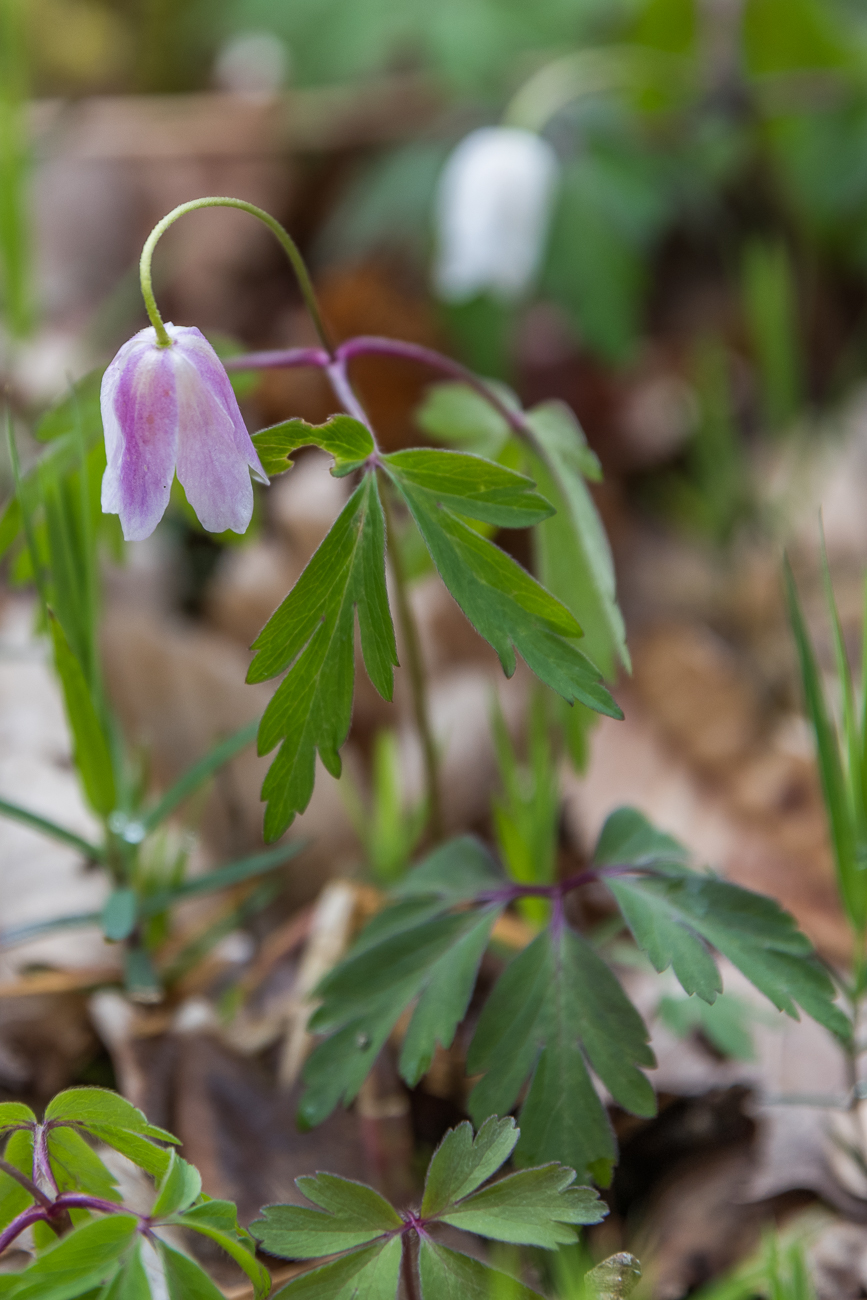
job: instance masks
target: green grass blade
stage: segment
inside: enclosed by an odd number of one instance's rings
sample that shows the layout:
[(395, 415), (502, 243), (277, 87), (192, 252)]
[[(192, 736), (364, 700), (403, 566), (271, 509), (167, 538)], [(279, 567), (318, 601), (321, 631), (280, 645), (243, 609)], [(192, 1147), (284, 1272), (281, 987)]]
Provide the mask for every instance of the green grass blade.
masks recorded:
[(55, 664), (61, 681), (68, 719), (74, 742), (75, 763), (89, 803), (99, 814), (106, 816), (115, 808), (116, 792), (110, 747), (94, 705), (81, 663), (72, 651), (60, 622), (49, 608), (48, 614), (55, 655)]
[(20, 337), (28, 333), (33, 323), (32, 265), (29, 214), (27, 209), (29, 159), (26, 104), (27, 96), (27, 53), (24, 29), (27, 6), (25, 0), (0, 0), (0, 283), (2, 287), (4, 315), (10, 333)]
[(174, 810), (197, 790), (221, 767), (230, 761), (255, 739), (259, 723), (258, 719), (243, 727), (232, 735), (220, 742), (180, 777), (153, 807), (146, 812), (140, 820), (146, 832), (150, 832), (169, 816)]
[(73, 929), (100, 925), (102, 915), (99, 911), (58, 917), (23, 925), (4, 931), (0, 931), (0, 949), (27, 942), (33, 938), (60, 930)]
[(864, 819), (859, 796), (862, 782), (861, 769), (861, 739), (858, 724), (852, 676), (830, 574), (823, 531), (821, 543), (821, 556), (823, 583), (831, 628), (836, 668), (841, 690), (844, 735), (848, 760), (848, 791), (854, 824), (861, 828)]
[(784, 580), (790, 621), (796, 645), (807, 711), (815, 734), (818, 764), (837, 871), (841, 898), (850, 921), (859, 931), (863, 926), (867, 910), (866, 877), (856, 870), (856, 838), (842, 766), (837, 733), (827, 710), (818, 667), (809, 637), (790, 565), (786, 559), (784, 566)]
[(209, 926), (205, 932), (198, 936), (182, 949), (168, 968), (160, 972), (160, 979), (164, 985), (169, 986), (178, 980), (202, 960), (221, 939), (244, 923), (249, 918), (265, 908), (279, 894), (280, 886), (278, 882), (268, 881), (257, 887), (238, 906)]
[(0, 815), (20, 822), (79, 851), (87, 858), (101, 862), (105, 861), (105, 852), (103, 848), (93, 844), (49, 819), (5, 799), (0, 799)]
[(187, 898), (232, 887), (275, 869), (293, 857), (307, 845), (299, 840), (210, 871), (173, 889), (162, 890), (145, 898), (141, 905), (141, 916), (148, 917), (156, 914)]

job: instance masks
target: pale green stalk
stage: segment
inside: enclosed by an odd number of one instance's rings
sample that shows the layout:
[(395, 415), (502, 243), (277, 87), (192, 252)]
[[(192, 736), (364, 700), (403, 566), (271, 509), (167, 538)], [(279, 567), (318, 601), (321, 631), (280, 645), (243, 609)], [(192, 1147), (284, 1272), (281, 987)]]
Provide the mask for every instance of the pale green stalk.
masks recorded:
[(264, 210), (253, 204), (237, 198), (221, 196), (209, 196), (183, 203), (172, 210), (155, 226), (144, 245), (140, 261), (140, 283), (146, 311), (156, 333), (158, 345), (162, 347), (171, 346), (172, 341), (167, 332), (154, 295), (151, 266), (154, 249), (165, 231), (180, 217), (187, 213), (206, 208), (223, 207), (238, 209), (257, 217), (272, 231), (284, 249), (297, 278), (302, 295), (323, 346), (333, 356), (334, 346), (323, 321), (310, 277), (299, 249), (281, 223)]

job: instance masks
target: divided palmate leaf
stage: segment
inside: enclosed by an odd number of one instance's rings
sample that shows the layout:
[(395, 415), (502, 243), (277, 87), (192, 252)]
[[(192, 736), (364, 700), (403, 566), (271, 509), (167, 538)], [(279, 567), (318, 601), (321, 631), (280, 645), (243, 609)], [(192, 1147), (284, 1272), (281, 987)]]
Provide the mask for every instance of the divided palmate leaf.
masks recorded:
[(617, 979), (584, 938), (562, 923), (552, 925), (511, 961), (486, 1002), (468, 1053), (467, 1072), (485, 1074), (468, 1099), (471, 1116), (478, 1122), (491, 1113), (506, 1113), (515, 1106), (529, 1077), (530, 1085), (519, 1114), (522, 1136), (515, 1155), (522, 1165), (562, 1158), (582, 1174), (589, 1172), (600, 1182), (606, 1181), (617, 1150), (607, 1115), (591, 1079), (590, 1068), (602, 1080), (617, 1103), (634, 1114), (648, 1116), (656, 1113), (653, 1089), (637, 1066), (651, 1067), (655, 1063), (643, 1021), (625, 995)]
[(810, 941), (798, 928), (793, 918), (771, 899), (686, 866), (683, 846), (656, 830), (638, 811), (622, 808), (609, 817), (601, 834), (594, 858), (595, 865), (636, 865), (636, 874), (610, 875), (605, 880), (636, 940), (658, 971), (671, 965), (684, 990), (712, 1003), (723, 987), (710, 947), (723, 954), (780, 1010), (797, 1019), (798, 1006), (831, 1031), (846, 1038), (850, 1031), (848, 1019), (834, 1003), (835, 991), (831, 979), (815, 957)]
[(385, 458), (388, 468), (405, 483), (432, 495), (440, 505), (459, 515), (497, 526), (520, 528), (537, 524), (553, 515), (553, 507), (534, 490), (535, 486), (532, 480), (491, 460), (455, 451), (413, 449), (393, 453)]
[[(530, 469), (543, 495), (557, 511), (540, 523), (534, 536), (540, 581), (578, 617), (587, 638), (583, 646), (591, 660), (609, 677), (617, 660), (630, 667), (622, 616), (616, 601), (614, 567), (605, 531), (585, 481), (602, 478), (598, 460), (589, 448), (573, 411), (561, 402), (548, 402), (523, 413), (513, 393), (503, 385), (489, 381), (487, 385), (497, 399), (524, 419), (527, 435), (523, 446), (531, 445)], [(462, 382), (448, 382), (431, 386), (416, 417), (423, 429), (446, 443), (498, 459), (507, 454), (507, 444), (516, 450), (507, 421), (481, 394)]]
[[(443, 581), (471, 623), (496, 651), (507, 677), (515, 672), (517, 651), (536, 675), (567, 701), (579, 700), (592, 709), (619, 718), (623, 715), (601, 682), (599, 671), (574, 643), (583, 633), (573, 614), (506, 553), (475, 531), (458, 514), (507, 527), (515, 523), (517, 494), (498, 508), (497, 501), (474, 486), (473, 474), (444, 483), (436, 468), (445, 453), (415, 452), (383, 456), (383, 466), (404, 499)], [(423, 456), (431, 457), (429, 474), (418, 469)], [(511, 477), (519, 482), (530, 483), (516, 474)], [(467, 490), (456, 498), (463, 482)], [(460, 457), (469, 463), (479, 458)]]
[(263, 1218), (254, 1222), (251, 1227), (262, 1248), (272, 1254), (300, 1259), (312, 1259), (367, 1245), (381, 1237), (402, 1229), (404, 1221), (388, 1202), (370, 1187), (331, 1174), (320, 1173), (296, 1179), (296, 1186), (317, 1209), (294, 1205), (272, 1205), (262, 1208)]
[(301, 419), (295, 418), (265, 429), (253, 435), (253, 441), (266, 474), (271, 478), (292, 468), (291, 453), (303, 447), (313, 445), (320, 447), (334, 457), (333, 476), (341, 477), (360, 467), (374, 450), (374, 443), (369, 430), (359, 421), (345, 414), (337, 414), (321, 425), (313, 426)]
[(607, 1211), (594, 1190), (584, 1187), (574, 1188), (575, 1171), (557, 1163), (522, 1171), (477, 1190), (510, 1157), (521, 1134), (513, 1119), (490, 1117), (482, 1124), (474, 1140), (470, 1124), (465, 1122), (446, 1134), (429, 1165), (421, 1211), (422, 1219), (434, 1218), (490, 1239), (551, 1249), (576, 1241), (572, 1225), (598, 1222)]
[(479, 842), (465, 836), (443, 846), (412, 872), (395, 893), (397, 901), (370, 921), (346, 958), (322, 980), (316, 992), (323, 1002), (310, 1021), (311, 1031), (330, 1035), (313, 1050), (302, 1073), (306, 1087), (298, 1115), (307, 1126), (321, 1122), (341, 1100), (347, 1105), (355, 1096), (399, 1017), (417, 999), (402, 1047), (399, 1066), (403, 1078), (413, 1087), (430, 1066), (437, 1044), (448, 1047), (469, 1003), (481, 959), (495, 922), (506, 904), (493, 900), (468, 910), (464, 904), (487, 892), (494, 893), (506, 883), (493, 860)]
[(423, 1300), (490, 1300), (494, 1296), (502, 1295), (514, 1300), (537, 1300), (540, 1294), (516, 1279), (473, 1258), (431, 1239), (425, 1239), (419, 1245), (419, 1274)]
[[(163, 1210), (165, 1223), (191, 1230), (212, 1241), (234, 1260), (253, 1284), (254, 1300), (264, 1300), (270, 1290), (270, 1277), (268, 1272), (255, 1256), (255, 1243), (250, 1233), (239, 1225), (235, 1206), (232, 1202), (199, 1197), (197, 1192), (197, 1202), (167, 1216)], [(177, 1181), (174, 1194), (182, 1197), (181, 1205), (190, 1196), (196, 1181), (201, 1181), (196, 1170), (188, 1165), (182, 1179)], [(161, 1201), (166, 1192), (170, 1179), (166, 1179), (160, 1197)]]
[(143, 1113), (124, 1098), (106, 1089), (91, 1087), (75, 1087), (58, 1094), (46, 1107), (45, 1118), (49, 1153), (53, 1164), (66, 1169), (70, 1187), (79, 1186), (77, 1181), (88, 1175), (93, 1194), (103, 1194), (113, 1200), (113, 1193), (93, 1191), (101, 1170), (109, 1189), (114, 1185), (111, 1175), (80, 1134), (85, 1134), (119, 1151), (154, 1177), (163, 1178), (171, 1162), (171, 1152), (156, 1143), (177, 1144), (179, 1140), (166, 1131), (149, 1123)]
[(511, 1155), (520, 1135), (514, 1120), (510, 1117), (500, 1120), (493, 1116), (484, 1121), (474, 1138), (471, 1125), (467, 1122), (460, 1124), (445, 1135), (435, 1152), (428, 1167), (421, 1213), (424, 1218), (443, 1215), (458, 1201), (472, 1193), (495, 1172)]
[(271, 1300), (373, 1300), (395, 1300), (401, 1267), (402, 1249), (400, 1238), (394, 1237), (386, 1242), (362, 1248), (321, 1267), (306, 1272), (275, 1293)]
[[(519, 1136), (513, 1120), (489, 1118), (475, 1138), (467, 1122), (445, 1135), (430, 1164), (420, 1218), (425, 1229), (419, 1232), (419, 1278), (423, 1300), (488, 1300), (497, 1287), (521, 1300), (539, 1295), (514, 1279), (432, 1239), (427, 1230), (440, 1222), (499, 1241), (532, 1244), (551, 1249), (576, 1240), (576, 1225), (597, 1222), (608, 1212), (593, 1190), (574, 1187), (575, 1171), (556, 1164), (520, 1172), (478, 1190), (507, 1160)], [(293, 1279), (278, 1295), (286, 1300), (395, 1300), (402, 1256), (409, 1265), (412, 1257), (402, 1253), (402, 1240), (417, 1231), (414, 1217), (397, 1213), (380, 1195), (364, 1185), (330, 1175), (296, 1179), (298, 1188), (318, 1209), (289, 1205), (268, 1206), (251, 1230), (266, 1251), (289, 1259), (306, 1259), (345, 1250), (338, 1259)]]
[(111, 1278), (121, 1259), (136, 1245), (138, 1221), (134, 1215), (114, 1214), (81, 1225), (41, 1252), (33, 1263), (20, 1274), (2, 1274), (5, 1284), (0, 1295), (18, 1300), (69, 1300), (92, 1293), (102, 1283)]
[(288, 828), (296, 813), (306, 808), (313, 791), (316, 750), (329, 771), (337, 777), (341, 769), (339, 751), (349, 731), (354, 679), (354, 626), (357, 607), (365, 665), (371, 681), (383, 698), (391, 699), (397, 655), (385, 584), (385, 523), (374, 475), (365, 476), (295, 585), (253, 645), (257, 653), (248, 672), (248, 681), (261, 682), (289, 669), (261, 719), (258, 742), (260, 755), (282, 745), (267, 775), (262, 792), (268, 803), (265, 819), (265, 839), (274, 840)]

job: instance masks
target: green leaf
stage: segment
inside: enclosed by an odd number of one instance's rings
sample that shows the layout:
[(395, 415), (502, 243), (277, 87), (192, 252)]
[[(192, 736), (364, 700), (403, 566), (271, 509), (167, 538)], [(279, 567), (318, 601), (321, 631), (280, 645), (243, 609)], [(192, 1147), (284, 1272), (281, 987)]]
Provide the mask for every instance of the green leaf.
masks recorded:
[[(498, 459), (510, 435), (509, 425), (487, 399), (464, 382), (448, 381), (431, 385), (427, 390), (422, 404), (415, 414), (416, 421), (425, 432), (459, 449), (492, 459)], [(509, 406), (519, 409), (515, 396), (508, 387), (496, 381), (486, 380), (486, 384), (500, 401)]]
[[(25, 1187), (7, 1173), (0, 1171), (0, 1231), (4, 1228), (33, 1202), (33, 1198)], [(32, 1177), (33, 1161), (33, 1129), (17, 1129), (8, 1139), (3, 1155), (6, 1162), (28, 1176)]]
[(519, 1131), (511, 1116), (501, 1120), (492, 1115), (481, 1126), (474, 1139), (471, 1124), (467, 1120), (447, 1132), (434, 1154), (428, 1168), (421, 1211), (422, 1218), (440, 1216), (450, 1205), (473, 1192), (509, 1158), (519, 1138)]
[(506, 676), (514, 674), (517, 650), (538, 677), (569, 702), (579, 699), (590, 708), (620, 718), (622, 713), (602, 684), (598, 671), (573, 643), (582, 630), (572, 614), (509, 556), (472, 529), (442, 504), (437, 495), (415, 485), (387, 463), (385, 468), (403, 496), (445, 584), (476, 630), (495, 648)]
[(81, 665), (72, 651), (59, 621), (49, 609), (48, 616), (54, 648), (55, 662), (60, 679), (75, 750), (75, 762), (88, 800), (95, 811), (106, 817), (114, 808), (116, 800), (114, 776), (109, 746), (93, 703)]
[(784, 577), (789, 617), (796, 645), (807, 712), (815, 734), (817, 759), (836, 866), (838, 886), (843, 904), (850, 921), (856, 931), (861, 931), (867, 923), (867, 873), (858, 861), (857, 844), (858, 836), (842, 765), (838, 734), (826, 702), (819, 670), (799, 601), (790, 565), (787, 559), (784, 564)]
[(562, 923), (539, 935), (506, 969), (486, 1002), (468, 1054), (467, 1073), (486, 1073), (469, 1098), (469, 1111), (478, 1122), (491, 1113), (508, 1113), (516, 1103), (529, 1074), (531, 1082), (520, 1113), (521, 1139), (515, 1155), (523, 1165), (560, 1158), (583, 1174), (599, 1160), (611, 1161), (615, 1154), (613, 1134), (587, 1069), (590, 1065), (620, 1105), (635, 1114), (650, 1116), (656, 1111), (653, 1090), (636, 1065), (654, 1065), (643, 1022), (607, 966), (582, 937)]
[(294, 587), (255, 642), (256, 654), (247, 677), (252, 683), (265, 680), (290, 668), (261, 719), (258, 751), (263, 755), (283, 741), (262, 788), (268, 804), (265, 820), (265, 838), (272, 841), (285, 831), (297, 813), (306, 807), (312, 794), (316, 750), (332, 775), (340, 775), (340, 750), (350, 726), (354, 671), (354, 611), (357, 607), (365, 665), (372, 683), (384, 698), (391, 699), (396, 651), (385, 583), (385, 530), (383, 512), (373, 474), (358, 487)]
[[(415, 924), (403, 908), (395, 932), (351, 955), (324, 979), (316, 992), (324, 1001), (311, 1019), (310, 1030), (332, 1035), (314, 1049), (303, 1070), (306, 1087), (299, 1113), (306, 1125), (321, 1122), (341, 1099), (347, 1104), (354, 1098), (401, 1014), (417, 998), (399, 1061), (402, 1076), (413, 1086), (428, 1068), (438, 1041), (447, 1048), (469, 1003), (480, 961), (502, 904), (471, 911), (443, 913), (441, 903), (426, 904)], [(425, 913), (434, 906), (435, 916)]]
[(123, 887), (114, 889), (107, 899), (102, 912), (102, 925), (105, 937), (108, 941), (121, 941), (131, 934), (136, 925), (138, 908), (138, 896), (132, 888)]
[(193, 1259), (168, 1246), (164, 1241), (158, 1241), (158, 1247), (163, 1265), (170, 1300), (224, 1300), (223, 1293)]
[(270, 1277), (266, 1269), (255, 1257), (255, 1244), (251, 1235), (238, 1225), (236, 1207), (229, 1201), (207, 1200), (171, 1217), (167, 1222), (179, 1225), (205, 1236), (214, 1242), (233, 1259), (246, 1274), (253, 1284), (255, 1300), (263, 1300), (270, 1290)]
[(428, 1237), (420, 1242), (419, 1267), (423, 1300), (491, 1300), (492, 1296), (499, 1294), (498, 1283), (509, 1300), (526, 1300), (541, 1295), (519, 1281), (470, 1257), (444, 1246)]
[(330, 418), (325, 424), (314, 426), (297, 417), (253, 434), (253, 440), (266, 474), (271, 477), (292, 468), (291, 453), (305, 446), (314, 445), (322, 448), (335, 458), (332, 473), (335, 477), (342, 477), (360, 467), (375, 449), (370, 431), (359, 421), (345, 414), (339, 414)]
[(172, 906), (183, 899), (231, 887), (273, 870), (291, 859), (306, 846), (303, 840), (283, 844), (273, 849), (212, 870), (172, 888), (158, 891), (145, 897), (140, 904), (142, 917), (150, 917)]
[(0, 1102), (0, 1134), (4, 1130), (14, 1126), (25, 1125), (32, 1125), (38, 1122), (33, 1111), (22, 1102)]
[(600, 478), (597, 464), (574, 414), (564, 403), (552, 401), (532, 409), (525, 417), (542, 454), (531, 456), (532, 471), (543, 494), (551, 500), (557, 512), (540, 525), (535, 536), (541, 581), (577, 616), (584, 630), (586, 652), (608, 678), (613, 675), (617, 658), (629, 670), (630, 664), (622, 615), (617, 603), (614, 565), (607, 536), (584, 478)]
[(17, 495), (11, 498), (7, 503), (0, 518), (0, 557), (4, 556), (21, 534), (23, 525), (22, 510), (20, 501)]
[(119, 1203), (121, 1199), (114, 1176), (79, 1132), (73, 1128), (51, 1128), (47, 1134), (47, 1145), (52, 1172), (61, 1191), (77, 1191)]
[[(503, 887), (508, 883), (497, 863), (481, 841), (470, 835), (464, 835), (453, 839), (435, 850), (401, 880), (392, 894), (398, 898), (434, 897), (444, 902), (456, 904), (473, 900), (482, 892)], [(364, 932), (365, 936), (389, 914), (389, 909), (378, 915)]]
[(73, 1300), (104, 1281), (112, 1274), (114, 1266), (136, 1239), (138, 1219), (131, 1215), (113, 1214), (79, 1226), (42, 1252), (24, 1272), (16, 1276), (15, 1284), (5, 1293), (17, 1300)]
[(755, 1019), (754, 1009), (748, 1002), (731, 994), (722, 993), (712, 1005), (697, 997), (665, 995), (659, 999), (657, 1014), (660, 1021), (678, 1037), (685, 1038), (697, 1030), (724, 1056), (743, 1061), (755, 1061), (755, 1051), (749, 1024)]
[(399, 1064), (403, 1077), (413, 1086), (429, 1067), (437, 1042), (447, 1048), (470, 1000), (479, 963), (492, 927), (505, 904), (495, 902), (474, 912), (460, 906), (489, 890), (495, 892), (507, 883), (491, 856), (478, 841), (466, 835), (449, 842), (431, 854), (402, 880), (393, 894), (397, 901), (375, 916), (364, 929), (345, 959), (324, 979), (316, 993), (324, 999), (311, 1021), (313, 1031), (332, 1035), (314, 1049), (305, 1066), (303, 1077), (307, 1087), (298, 1113), (307, 1126), (321, 1122), (342, 1098), (346, 1104), (354, 1097), (400, 1015), (418, 998), (405, 1036)]
[(539, 523), (554, 513), (551, 505), (535, 491), (532, 480), (490, 460), (461, 452), (424, 449), (415, 449), (396, 452), (383, 457), (384, 464), (404, 482), (433, 496), (439, 504), (459, 515), (501, 527), (520, 528)]
[(74, 833), (46, 818), (10, 802), (0, 798), (0, 815), (5, 816), (29, 826), (79, 851), (86, 857), (95, 861), (104, 861), (105, 853), (102, 847), (92, 844)]
[(395, 1300), (401, 1263), (401, 1240), (396, 1237), (385, 1243), (369, 1246), (353, 1252), (319, 1268), (311, 1270), (293, 1279), (273, 1296), (271, 1300)]
[(68, 1089), (56, 1095), (45, 1109), (45, 1121), (57, 1120), (66, 1123), (75, 1123), (87, 1128), (91, 1125), (111, 1125), (163, 1141), (178, 1143), (178, 1139), (166, 1131), (149, 1123), (143, 1113), (124, 1098), (111, 1090), (97, 1087), (83, 1086)]
[(494, 1240), (555, 1250), (561, 1245), (573, 1244), (578, 1236), (573, 1225), (598, 1223), (605, 1216), (607, 1208), (592, 1188), (573, 1187), (576, 1172), (556, 1162), (536, 1168), (523, 1170), (502, 1179), (475, 1193), (439, 1216), (443, 1222)]
[(161, 1181), (157, 1198), (151, 1213), (153, 1218), (163, 1218), (188, 1208), (200, 1194), (202, 1181), (197, 1169), (172, 1151), (167, 1169)]
[(251, 1223), (251, 1231), (262, 1247), (271, 1254), (290, 1259), (312, 1259), (366, 1245), (388, 1233), (400, 1232), (404, 1225), (402, 1218), (383, 1197), (366, 1185), (329, 1174), (319, 1173), (314, 1176), (296, 1178), (296, 1185), (307, 1199), (320, 1208), (315, 1210), (295, 1205), (272, 1205), (262, 1208), (263, 1218)]
[(61, 437), (75, 434), (80, 426), (101, 432), (100, 391), (104, 369), (100, 367), (88, 373), (74, 384), (64, 397), (39, 419), (34, 430), (35, 437), (41, 442), (52, 442)]
[[(161, 1179), (167, 1170), (172, 1153), (158, 1146), (147, 1138), (124, 1128), (93, 1123), (88, 1123), (87, 1132), (98, 1140), (120, 1152), (156, 1179)], [(175, 1141), (170, 1135), (166, 1135), (166, 1140)]]
[(617, 810), (603, 829), (595, 861), (605, 863), (614, 859), (625, 866), (633, 862), (643, 870), (634, 876), (608, 876), (606, 882), (635, 938), (658, 971), (672, 966), (685, 991), (712, 1003), (723, 986), (708, 944), (724, 954), (777, 1008), (798, 1019), (797, 1004), (832, 1032), (847, 1037), (850, 1023), (834, 1002), (835, 990), (829, 975), (814, 957), (810, 940), (798, 929), (795, 920), (773, 900), (683, 865), (683, 847), (657, 831), (635, 810)]
[(100, 1294), (99, 1300), (152, 1300), (152, 1293), (149, 1279), (141, 1257), (141, 1239), (135, 1243), (129, 1256), (123, 1262), (115, 1277), (104, 1292)]
[(630, 807), (622, 807), (611, 813), (603, 825), (594, 853), (593, 860), (595, 865), (614, 865), (618, 864), (639, 866), (667, 864), (685, 865), (688, 859), (688, 852), (678, 840), (657, 828), (640, 812)]

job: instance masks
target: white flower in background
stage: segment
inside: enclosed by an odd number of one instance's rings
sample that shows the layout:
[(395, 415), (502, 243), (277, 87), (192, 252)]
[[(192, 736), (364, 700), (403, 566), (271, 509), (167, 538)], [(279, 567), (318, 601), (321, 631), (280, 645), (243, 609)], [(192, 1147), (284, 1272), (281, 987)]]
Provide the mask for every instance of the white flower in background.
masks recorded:
[(436, 202), (437, 255), (434, 270), (434, 287), (441, 298), (460, 302), (486, 290), (503, 299), (518, 299), (530, 286), (541, 259), (558, 178), (559, 164), (553, 148), (541, 136), (523, 129), (508, 127), (479, 128), (464, 138), (449, 157), (440, 178)]
[(218, 89), (240, 95), (267, 96), (279, 93), (288, 82), (291, 69), (288, 46), (275, 34), (267, 31), (248, 31), (235, 34), (226, 40), (217, 53), (212, 78)]

